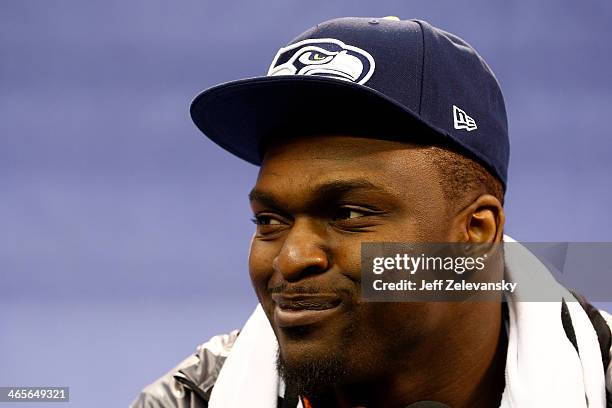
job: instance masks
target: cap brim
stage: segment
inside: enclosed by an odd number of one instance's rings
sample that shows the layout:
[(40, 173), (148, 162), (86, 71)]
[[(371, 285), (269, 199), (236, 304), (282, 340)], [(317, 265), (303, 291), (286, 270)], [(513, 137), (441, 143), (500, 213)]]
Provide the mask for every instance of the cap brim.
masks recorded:
[(230, 82), (205, 90), (196, 97), (191, 104), (190, 113), (195, 124), (208, 138), (229, 152), (253, 164), (260, 165), (264, 151), (262, 140), (271, 137), (287, 137), (314, 134), (340, 134), (379, 138), (397, 138), (405, 141), (416, 140), (432, 131), (443, 137), (445, 133), (431, 126), (409, 109), (371, 88), (351, 82), (330, 78), (310, 76), (288, 76), (259, 77)]

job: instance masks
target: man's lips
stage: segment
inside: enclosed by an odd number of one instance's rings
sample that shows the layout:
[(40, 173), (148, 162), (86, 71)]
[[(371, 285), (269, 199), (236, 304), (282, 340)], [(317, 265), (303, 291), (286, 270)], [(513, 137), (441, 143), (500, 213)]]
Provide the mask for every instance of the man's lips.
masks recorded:
[(317, 323), (336, 312), (342, 300), (335, 295), (315, 294), (310, 295), (300, 294), (293, 295), (285, 294), (273, 294), (272, 298), (275, 303), (274, 314), (274, 321), (278, 327), (292, 327), (303, 326)]

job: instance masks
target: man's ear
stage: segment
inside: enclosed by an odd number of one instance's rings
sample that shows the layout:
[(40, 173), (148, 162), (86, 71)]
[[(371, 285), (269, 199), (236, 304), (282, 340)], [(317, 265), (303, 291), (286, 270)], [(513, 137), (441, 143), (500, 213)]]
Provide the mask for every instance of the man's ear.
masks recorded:
[(458, 213), (455, 219), (455, 230), (460, 238), (456, 241), (462, 242), (479, 243), (489, 243), (502, 242), (505, 217), (503, 206), (497, 198), (489, 194), (483, 194), (478, 197), (470, 204)]

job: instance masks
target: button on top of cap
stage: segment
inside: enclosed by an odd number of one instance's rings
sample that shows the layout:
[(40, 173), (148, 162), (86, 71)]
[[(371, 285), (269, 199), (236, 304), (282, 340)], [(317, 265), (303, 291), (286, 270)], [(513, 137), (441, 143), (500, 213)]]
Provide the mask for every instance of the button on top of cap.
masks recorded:
[[(390, 21), (401, 21), (401, 19), (399, 17), (395, 16), (384, 16), (386, 17), (382, 17), (379, 19)], [(369, 24), (374, 25), (379, 24), (379, 23), (378, 19), (374, 18), (370, 20), (369, 19)]]

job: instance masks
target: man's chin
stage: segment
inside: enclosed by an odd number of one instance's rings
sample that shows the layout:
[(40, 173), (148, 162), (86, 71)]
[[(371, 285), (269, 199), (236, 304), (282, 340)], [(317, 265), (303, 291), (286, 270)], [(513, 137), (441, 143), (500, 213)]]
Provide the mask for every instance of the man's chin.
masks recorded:
[(279, 353), (277, 357), (277, 369), (284, 381), (287, 389), (296, 394), (314, 396), (340, 383), (346, 376), (346, 359), (340, 353), (329, 350), (323, 350), (317, 347), (302, 347), (298, 344), (287, 344)]
[(290, 327), (274, 327), (280, 350), (277, 361), (278, 370), (288, 388), (299, 394), (314, 395), (324, 388), (332, 387), (347, 379), (347, 368), (349, 364), (355, 329), (352, 319), (335, 319), (326, 319), (318, 324)]

